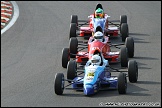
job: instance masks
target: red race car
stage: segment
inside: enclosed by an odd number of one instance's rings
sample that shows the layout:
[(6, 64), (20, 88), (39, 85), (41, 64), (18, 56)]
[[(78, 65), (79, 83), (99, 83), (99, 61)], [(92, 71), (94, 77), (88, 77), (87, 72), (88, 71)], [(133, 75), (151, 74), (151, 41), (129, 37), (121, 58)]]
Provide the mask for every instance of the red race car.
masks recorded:
[[(92, 55), (96, 53), (96, 51), (101, 51), (105, 59), (109, 60), (109, 63), (112, 63), (121, 62), (121, 66), (123, 67), (127, 67), (128, 57), (133, 57), (134, 55), (134, 41), (132, 37), (127, 37), (125, 43), (117, 44), (111, 44), (109, 41), (109, 37), (105, 36), (104, 36), (102, 32), (99, 31), (94, 34), (94, 35), (89, 38), (88, 42), (79, 41), (78, 40), (76, 37), (71, 37), (69, 43), (69, 48), (63, 48), (62, 53), (62, 67), (66, 68), (67, 66), (67, 64), (70, 59), (71, 58), (75, 58), (77, 63), (81, 63), (83, 64), (87, 62), (92, 56)], [(110, 47), (113, 46), (117, 48), (120, 48), (120, 51), (111, 51)], [(121, 45), (125, 45), (127, 47), (117, 47)], [(88, 51), (83, 51), (81, 50), (87, 49), (88, 47)], [(103, 37), (105, 38), (102, 38)], [(88, 43), (88, 46), (87, 44)]]
[(102, 30), (106, 36), (119, 36), (119, 34), (122, 38), (123, 43), (124, 42), (129, 33), (127, 21), (127, 17), (126, 15), (122, 15), (120, 16), (120, 20), (110, 20), (107, 18), (111, 17), (107, 14), (103, 12), (103, 9), (101, 4), (97, 4), (96, 8), (94, 13), (87, 17), (90, 19), (86, 20), (78, 20), (78, 16), (76, 15), (71, 15), (71, 20), (70, 29), (69, 40), (71, 37), (75, 37), (80, 36), (86, 38), (84, 39), (89, 39), (89, 37), (93, 35), (97, 30), (96, 29), (97, 26), (101, 26)]

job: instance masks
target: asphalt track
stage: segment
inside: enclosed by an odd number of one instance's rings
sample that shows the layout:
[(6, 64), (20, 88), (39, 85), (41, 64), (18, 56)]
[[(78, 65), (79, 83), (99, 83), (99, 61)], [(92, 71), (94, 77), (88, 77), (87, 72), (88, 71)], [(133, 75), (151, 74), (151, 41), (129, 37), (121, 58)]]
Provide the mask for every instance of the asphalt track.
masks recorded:
[[(138, 62), (139, 70), (139, 78), (137, 83), (131, 83), (128, 81), (127, 95), (119, 95), (117, 90), (101, 91), (95, 95), (90, 97), (84, 96), (82, 91), (80, 92), (65, 90), (62, 96), (59, 96), (55, 94), (53, 89), (54, 77), (57, 72), (62, 72), (66, 74), (66, 69), (62, 68), (61, 63), (61, 52), (63, 47), (68, 47), (68, 40), (70, 20), (70, 15), (77, 14), (79, 19), (86, 19), (88, 15), (92, 13), (98, 1), (49, 1), (17, 1), (19, 8), (19, 17), (13, 26), (1, 36), (1, 107), (76, 107), (98, 107), (100, 103), (115, 102), (152, 102), (156, 103), (157, 102), (161, 104), (161, 2), (159, 1), (100, 1), (103, 5), (105, 12), (111, 16), (111, 19), (119, 19), (119, 15), (127, 15), (129, 27), (130, 36), (134, 38), (135, 42), (135, 55), (134, 59)], [(122, 40), (118, 38), (113, 41), (115, 42)]]

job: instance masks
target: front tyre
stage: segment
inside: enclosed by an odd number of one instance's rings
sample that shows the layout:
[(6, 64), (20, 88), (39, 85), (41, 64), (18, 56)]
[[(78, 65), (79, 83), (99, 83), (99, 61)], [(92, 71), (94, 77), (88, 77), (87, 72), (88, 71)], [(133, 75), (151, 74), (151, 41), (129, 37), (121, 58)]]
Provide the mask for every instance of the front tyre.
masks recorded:
[(54, 81), (54, 89), (56, 94), (58, 95), (62, 95), (63, 94), (64, 86), (64, 77), (63, 73), (56, 73)]
[(120, 73), (118, 77), (118, 90), (119, 94), (126, 94), (127, 88), (127, 81), (125, 73)]
[(132, 37), (127, 37), (125, 41), (125, 44), (127, 48), (128, 52), (128, 56), (131, 58), (135, 57), (134, 56), (134, 41)]
[(121, 29), (120, 33), (122, 38), (123, 43), (128, 36), (129, 36), (129, 32), (128, 25), (127, 23), (122, 23), (121, 25)]
[(128, 73), (129, 81), (133, 83), (137, 82), (138, 78), (138, 65), (136, 61), (134, 60), (129, 60), (128, 65)]
[(63, 48), (62, 51), (62, 66), (63, 68), (67, 68), (67, 64), (70, 59), (70, 57), (69, 48)]

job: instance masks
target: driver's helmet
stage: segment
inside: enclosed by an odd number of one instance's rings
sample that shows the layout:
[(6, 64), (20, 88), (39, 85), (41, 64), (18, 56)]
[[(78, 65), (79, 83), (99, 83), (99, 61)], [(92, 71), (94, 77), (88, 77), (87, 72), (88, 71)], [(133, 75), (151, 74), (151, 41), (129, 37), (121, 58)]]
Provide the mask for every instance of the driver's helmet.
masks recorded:
[(95, 18), (103, 18), (104, 14), (103, 9), (99, 8), (95, 11)]
[(101, 63), (101, 57), (100, 56), (96, 54), (97, 55), (93, 55), (91, 59), (91, 64), (94, 65), (98, 65), (98, 67)]
[(98, 31), (94, 34), (94, 39), (102, 42), (104, 37), (104, 34), (102, 32)]

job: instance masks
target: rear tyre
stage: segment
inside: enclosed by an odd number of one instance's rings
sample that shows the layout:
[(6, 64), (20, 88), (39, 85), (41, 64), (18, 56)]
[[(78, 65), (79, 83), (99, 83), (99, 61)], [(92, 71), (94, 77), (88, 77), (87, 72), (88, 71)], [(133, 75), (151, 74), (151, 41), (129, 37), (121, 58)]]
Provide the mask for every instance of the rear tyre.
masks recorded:
[(76, 33), (77, 27), (76, 23), (71, 23), (70, 26), (70, 30), (69, 39), (72, 37), (76, 37), (77, 36)]
[(121, 15), (120, 18), (120, 32), (121, 30), (121, 24), (123, 23), (127, 23), (127, 16), (125, 15)]
[(135, 57), (134, 56), (134, 41), (132, 37), (127, 37), (125, 41), (125, 44), (127, 48), (128, 52), (128, 56), (131, 58)]
[(122, 47), (120, 51), (120, 57), (121, 67), (127, 67), (128, 65), (128, 61), (127, 48), (126, 47)]
[[(78, 39), (76, 37), (71, 37), (69, 42), (69, 49), (70, 49), (70, 52), (71, 53), (70, 56), (71, 58), (75, 58), (76, 56), (75, 54), (77, 54), (77, 50), (78, 50)], [(74, 54), (74, 55), (73, 54)]]
[(70, 59), (70, 57), (69, 48), (63, 48), (62, 51), (62, 66), (63, 68), (67, 68), (67, 64)]
[(125, 23), (127, 23), (127, 16), (125, 15), (121, 15), (120, 18), (120, 24)]
[(133, 83), (137, 82), (138, 78), (138, 65), (136, 61), (134, 60), (129, 60), (128, 65), (128, 73), (129, 81)]
[(58, 95), (62, 95), (63, 94), (64, 86), (64, 77), (63, 73), (56, 73), (54, 81), (54, 89), (56, 94)]
[[(77, 66), (76, 61), (72, 60), (73, 61), (69, 61), (67, 67), (67, 79), (73, 80), (77, 75), (77, 71), (76, 73), (77, 69)], [(70, 83), (72, 81), (67, 81)]]
[(118, 77), (118, 90), (119, 94), (126, 94), (127, 88), (127, 81), (125, 73), (120, 73)]
[(76, 23), (77, 27), (78, 25), (78, 16), (76, 15), (71, 15), (71, 23)]
[(128, 36), (129, 34), (128, 24), (126, 23), (122, 23), (121, 26), (121, 31), (120, 33), (121, 35), (123, 43)]

